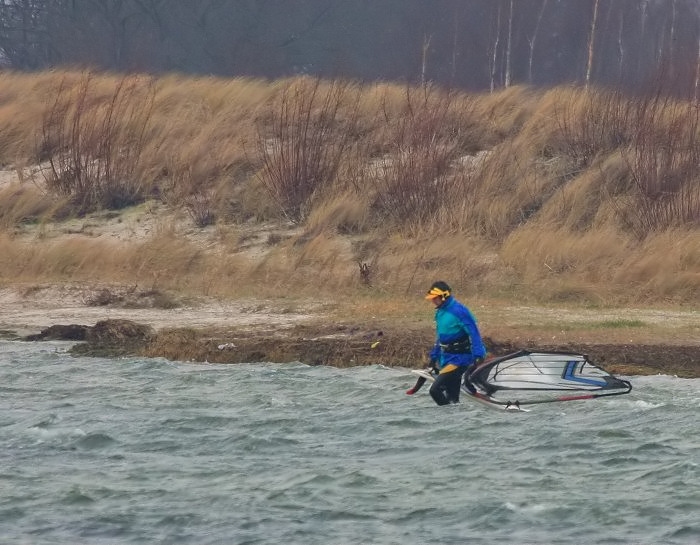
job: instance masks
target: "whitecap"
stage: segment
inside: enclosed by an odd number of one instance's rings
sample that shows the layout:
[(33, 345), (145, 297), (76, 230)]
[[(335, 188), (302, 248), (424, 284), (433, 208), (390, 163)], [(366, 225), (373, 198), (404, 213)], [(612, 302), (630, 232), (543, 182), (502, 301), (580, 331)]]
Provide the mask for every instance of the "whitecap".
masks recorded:
[(665, 406), (667, 403), (653, 403), (648, 401), (642, 400), (636, 400), (631, 403), (632, 407), (643, 409), (654, 409)]
[(521, 504), (516, 504), (512, 502), (508, 501), (503, 504), (507, 509), (513, 512), (521, 514), (537, 514), (549, 511), (554, 507), (546, 504), (529, 503)]

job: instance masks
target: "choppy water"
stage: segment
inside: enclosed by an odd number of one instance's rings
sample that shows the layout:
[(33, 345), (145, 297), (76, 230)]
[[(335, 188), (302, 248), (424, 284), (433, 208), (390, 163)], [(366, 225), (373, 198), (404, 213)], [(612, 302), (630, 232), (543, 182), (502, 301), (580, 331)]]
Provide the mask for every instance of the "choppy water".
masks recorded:
[(0, 543), (35, 544), (113, 543), (262, 544), (636, 544), (700, 544), (700, 381), (666, 377), (631, 377), (635, 388), (630, 395), (610, 399), (538, 406), (527, 414), (497, 412), (470, 403), (442, 408), (434, 406), (425, 390), (410, 398), (402, 392), (414, 381), (406, 370), (375, 367), (340, 369), (288, 364), (203, 365), (139, 359), (76, 359), (65, 354), (67, 344), (0, 343)]

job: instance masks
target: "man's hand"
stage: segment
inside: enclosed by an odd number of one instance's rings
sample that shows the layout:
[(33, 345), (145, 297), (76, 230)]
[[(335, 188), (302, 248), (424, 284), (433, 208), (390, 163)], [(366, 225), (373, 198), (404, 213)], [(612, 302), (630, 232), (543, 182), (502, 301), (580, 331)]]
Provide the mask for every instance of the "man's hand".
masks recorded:
[(431, 359), (429, 364), (428, 369), (431, 373), (435, 373), (435, 374), (439, 373), (438, 364), (437, 360), (433, 359)]

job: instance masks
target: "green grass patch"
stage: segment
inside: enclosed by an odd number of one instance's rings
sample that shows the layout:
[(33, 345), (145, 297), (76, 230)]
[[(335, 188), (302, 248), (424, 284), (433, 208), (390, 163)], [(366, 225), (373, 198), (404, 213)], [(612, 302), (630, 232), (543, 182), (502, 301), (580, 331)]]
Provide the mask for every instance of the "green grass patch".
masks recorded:
[(622, 329), (633, 328), (641, 328), (650, 326), (646, 322), (635, 319), (613, 319), (615, 320), (593, 321), (550, 322), (529, 322), (519, 327), (521, 329), (530, 330), (535, 329), (568, 332), (592, 330)]
[(591, 328), (600, 329), (612, 329), (635, 328), (646, 327), (648, 324), (641, 320), (635, 319), (631, 320), (627, 319), (617, 319), (615, 320), (607, 320), (599, 322), (593, 322), (590, 326)]

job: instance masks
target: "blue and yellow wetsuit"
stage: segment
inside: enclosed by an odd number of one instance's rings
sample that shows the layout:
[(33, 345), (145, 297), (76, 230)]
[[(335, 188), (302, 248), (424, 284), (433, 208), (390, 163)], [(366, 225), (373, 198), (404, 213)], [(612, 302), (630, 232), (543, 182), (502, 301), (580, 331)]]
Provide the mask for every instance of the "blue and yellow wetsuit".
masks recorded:
[(435, 316), (437, 337), (435, 345), (430, 353), (431, 361), (436, 361), (439, 369), (439, 375), (430, 390), (430, 394), (439, 405), (458, 402), (461, 378), (465, 371), (474, 363), (477, 358), (484, 358), (486, 351), (475, 318), (469, 309), (458, 301), (452, 296), (448, 296), (442, 304), (436, 309)]

